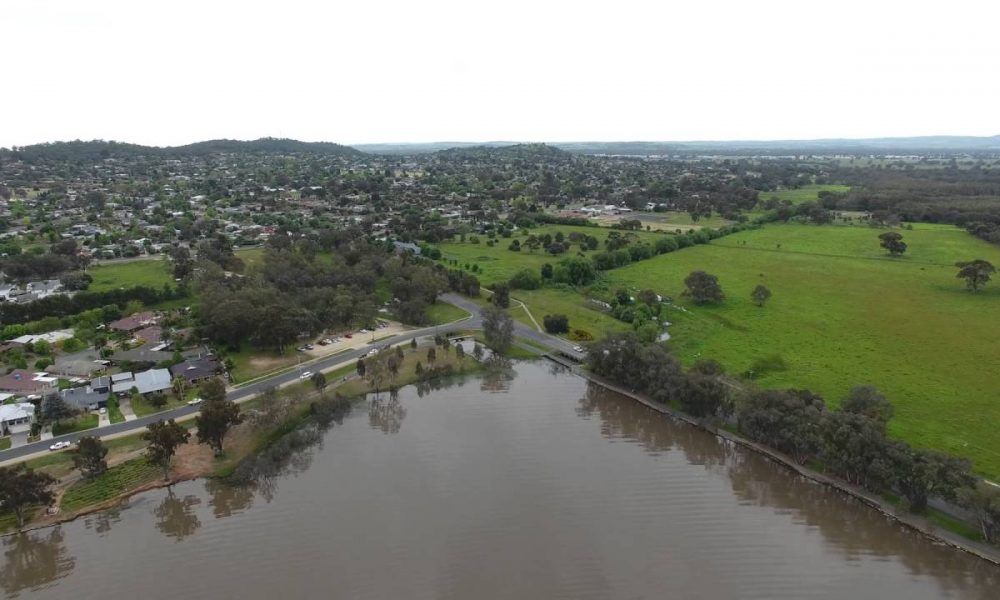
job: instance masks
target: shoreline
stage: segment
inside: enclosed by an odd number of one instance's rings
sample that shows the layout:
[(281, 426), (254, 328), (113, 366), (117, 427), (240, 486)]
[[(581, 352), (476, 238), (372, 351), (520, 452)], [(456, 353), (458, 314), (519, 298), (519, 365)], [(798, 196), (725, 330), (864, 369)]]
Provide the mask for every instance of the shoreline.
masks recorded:
[(1000, 548), (971, 540), (929, 522), (925, 517), (901, 511), (881, 498), (838, 479), (801, 465), (778, 451), (752, 441), (732, 432), (706, 424), (691, 416), (667, 406), (656, 403), (640, 395), (577, 366), (571, 366), (549, 355), (544, 355), (548, 359), (569, 369), (574, 374), (604, 388), (627, 397), (655, 411), (685, 424), (695, 427), (731, 443), (755, 452), (809, 480), (829, 487), (847, 495), (916, 532), (934, 541), (971, 554), (996, 566), (1000, 566)]
[[(762, 456), (793, 471), (800, 476), (843, 493), (931, 540), (973, 555), (996, 566), (1000, 566), (1000, 549), (968, 539), (932, 523), (922, 516), (903, 512), (875, 495), (830, 476), (801, 465), (778, 451), (752, 441), (732, 432), (709, 425), (680, 411), (653, 401), (575, 365), (570, 365), (549, 354), (542, 354), (545, 358), (568, 369), (571, 373), (608, 390), (622, 395), (674, 420), (697, 428)], [(55, 526), (98, 512), (116, 507), (138, 494), (197, 479), (226, 478), (215, 473), (215, 469), (171, 474), (168, 479), (149, 482), (112, 498), (69, 514), (45, 515), (35, 524), (0, 534), (1, 538)], [(366, 393), (347, 398), (352, 405), (366, 398)], [(258, 448), (240, 459), (241, 460), (264, 449)], [(413, 385), (413, 381), (403, 385)]]

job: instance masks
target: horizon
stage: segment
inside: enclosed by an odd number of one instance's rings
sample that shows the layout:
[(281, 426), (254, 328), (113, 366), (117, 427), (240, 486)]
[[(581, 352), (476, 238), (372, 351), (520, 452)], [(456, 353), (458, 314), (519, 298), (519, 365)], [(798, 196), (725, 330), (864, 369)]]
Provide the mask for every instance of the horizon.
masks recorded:
[[(144, 3), (100, 0), (83, 5), (69, 0), (11, 0), (0, 7), (10, 49), (25, 49), (6, 65), (6, 81), (14, 83), (0, 101), (8, 122), (0, 130), (0, 147), (23, 146), (54, 140), (112, 139), (153, 146), (176, 146), (197, 139), (256, 139), (266, 135), (299, 140), (340, 140), (343, 144), (426, 143), (419, 140), (779, 140), (860, 139), (940, 135), (989, 136), (1000, 132), (1000, 81), (991, 75), (999, 70), (1000, 40), (991, 30), (1000, 9), (962, 0), (946, 12), (897, 0), (875, 4), (850, 0), (833, 10), (782, 0), (753, 4), (721, 0), (695, 5), (668, 5), (630, 0), (610, 11), (605, 5), (511, 2), (502, 7), (436, 0), (418, 4), (380, 0), (371, 3), (315, 6), (303, 0), (288, 0), (279, 6), (264, 1)], [(817, 43), (816, 26), (846, 34), (847, 43)]]
[(807, 144), (813, 142), (842, 142), (853, 143), (871, 141), (935, 139), (974, 139), (985, 140), (1000, 138), (1000, 134), (974, 135), (944, 134), (927, 134), (929, 135), (861, 137), (795, 138), (717, 139), (586, 139), (564, 140), (492, 139), (484, 140), (462, 139), (439, 139), (427, 141), (389, 141), (355, 142), (351, 143), (327, 139), (305, 139), (268, 135), (252, 138), (221, 137), (208, 139), (201, 139), (175, 144), (149, 144), (119, 139), (102, 138), (84, 139), (60, 139), (8, 146), (0, 146), (2, 150), (44, 145), (75, 143), (108, 143), (157, 148), (176, 148), (201, 143), (217, 141), (252, 142), (269, 139), (282, 140), (314, 144), (335, 144), (346, 147), (371, 146), (409, 146), (454, 144), (473, 145), (507, 144), (512, 145), (541, 144), (553, 146), (579, 144), (698, 144), (778, 144), (782, 143), (799, 144)]

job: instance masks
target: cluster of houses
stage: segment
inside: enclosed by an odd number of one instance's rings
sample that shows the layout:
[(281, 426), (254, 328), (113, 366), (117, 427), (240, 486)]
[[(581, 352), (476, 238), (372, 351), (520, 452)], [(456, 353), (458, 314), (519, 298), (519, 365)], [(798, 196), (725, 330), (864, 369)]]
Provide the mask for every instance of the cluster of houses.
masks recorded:
[[(171, 392), (174, 379), (180, 378), (192, 385), (224, 373), (221, 364), (211, 352), (202, 347), (180, 352), (181, 361), (170, 366), (115, 372), (118, 368), (133, 365), (161, 365), (179, 359), (165, 340), (156, 314), (150, 312), (141, 312), (108, 324), (108, 329), (127, 337), (139, 346), (118, 350), (105, 359), (96, 349), (90, 348), (72, 353), (58, 354), (45, 371), (15, 369), (0, 378), (0, 436), (29, 431), (35, 420), (35, 408), (44, 397), (57, 394), (72, 408), (81, 411), (91, 411), (106, 407), (109, 396), (130, 396), (137, 393), (143, 396)], [(57, 330), (43, 334), (25, 335), (8, 341), (0, 350), (46, 341), (52, 344), (73, 337), (73, 330)], [(70, 384), (60, 388), (60, 380)]]

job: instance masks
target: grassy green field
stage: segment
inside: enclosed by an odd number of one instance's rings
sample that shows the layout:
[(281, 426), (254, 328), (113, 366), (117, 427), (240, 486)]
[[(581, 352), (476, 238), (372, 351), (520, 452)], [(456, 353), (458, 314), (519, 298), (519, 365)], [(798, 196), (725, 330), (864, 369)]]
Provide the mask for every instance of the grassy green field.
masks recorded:
[[(571, 331), (577, 329), (586, 331), (594, 338), (602, 337), (607, 332), (628, 330), (630, 326), (606, 314), (584, 296), (570, 289), (544, 288), (537, 290), (517, 290), (512, 293), (511, 297), (525, 303), (540, 326), (545, 315), (554, 314), (565, 314), (568, 318)], [(512, 303), (510, 312), (513, 318), (528, 325), (534, 326), (521, 308)]]
[(52, 432), (54, 436), (87, 430), (97, 427), (99, 419), (98, 415), (89, 413), (78, 417), (70, 421), (61, 421), (54, 424), (52, 428)]
[(469, 313), (451, 304), (442, 301), (438, 301), (428, 307), (427, 312), (430, 325), (440, 325), (452, 322), (469, 316)]
[(761, 200), (766, 200), (776, 196), (780, 201), (789, 200), (794, 204), (798, 204), (809, 201), (813, 201), (818, 199), (818, 193), (822, 191), (841, 192), (846, 192), (850, 190), (850, 186), (837, 184), (809, 184), (796, 189), (788, 189), (769, 192), (760, 192), (759, 196)]
[(94, 278), (88, 290), (98, 292), (126, 287), (145, 286), (160, 289), (165, 284), (170, 284), (174, 282), (168, 261), (164, 259), (153, 259), (119, 263), (102, 264), (91, 267), (87, 272)]
[[(542, 249), (531, 252), (525, 248), (518, 252), (507, 249), (513, 239), (517, 239), (523, 241), (529, 234), (542, 235), (548, 233), (554, 235), (558, 231), (568, 234), (575, 231), (596, 237), (601, 243), (597, 251), (585, 253), (589, 255), (604, 249), (603, 243), (611, 229), (599, 227), (571, 226), (548, 226), (519, 231), (511, 238), (498, 238), (497, 243), (492, 247), (487, 246), (485, 236), (479, 236), (480, 243), (476, 244), (467, 241), (463, 243), (457, 241), (438, 244), (444, 259), (458, 261), (459, 266), (478, 264), (481, 270), (478, 276), (485, 285), (510, 279), (516, 273), (526, 268), (539, 271), (544, 263), (550, 263), (554, 265), (561, 259), (577, 255), (579, 247), (575, 243), (571, 250), (557, 256), (550, 255)], [(642, 240), (652, 242), (669, 233), (635, 232)]]
[[(763, 386), (808, 388), (822, 394), (835, 407), (853, 384), (873, 384), (886, 393), (897, 409), (890, 432), (918, 446), (936, 448), (974, 459), (977, 471), (994, 478), (1000, 477), (1000, 438), (995, 431), (1000, 419), (1000, 371), (991, 367), (1000, 361), (1000, 319), (985, 317), (1000, 314), (1000, 282), (994, 282), (977, 295), (966, 291), (953, 262), (980, 257), (1000, 265), (1000, 250), (952, 226), (916, 225), (913, 231), (901, 230), (910, 248), (905, 257), (890, 259), (878, 245), (878, 230), (866, 227), (824, 227), (774, 224), (638, 263), (606, 273), (611, 285), (648, 288), (678, 299), (690, 312), (669, 309), (665, 317), (672, 322), (672, 343), (686, 363), (701, 358), (716, 358), (735, 374), (749, 370), (758, 359), (780, 354), (788, 369), (764, 374), (757, 380)], [(696, 307), (681, 297), (684, 276), (698, 268), (717, 275), (728, 299), (718, 307)], [(759, 308), (750, 301), (750, 291), (761, 282), (775, 294), (767, 306)]]

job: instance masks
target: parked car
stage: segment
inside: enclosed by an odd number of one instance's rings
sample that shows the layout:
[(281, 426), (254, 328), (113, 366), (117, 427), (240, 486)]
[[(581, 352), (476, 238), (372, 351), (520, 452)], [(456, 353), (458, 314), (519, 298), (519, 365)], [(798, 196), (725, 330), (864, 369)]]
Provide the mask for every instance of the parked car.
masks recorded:
[(199, 397), (197, 397), (190, 400), (188, 401), (188, 405), (194, 406), (202, 403), (203, 399)]
[(573, 349), (576, 352), (580, 352), (580, 353), (584, 352), (584, 348), (578, 345), (579, 346), (574, 346)]
[(358, 333), (365, 334), (369, 333), (369, 329), (362, 329), (358, 331), (360, 332)]
[(61, 441), (53, 444), (49, 446), (49, 450), (52, 451), (62, 450), (71, 446), (71, 442), (67, 441)]
[(314, 349), (314, 345), (312, 344), (306, 344), (305, 347), (308, 350), (312, 350)]
[(330, 342), (326, 339), (321, 339), (323, 340), (319, 340), (318, 343), (319, 345), (324, 346), (328, 345)]
[(310, 378), (313, 374), (313, 372), (309, 371), (305, 371), (300, 374), (300, 379), (306, 379)]

